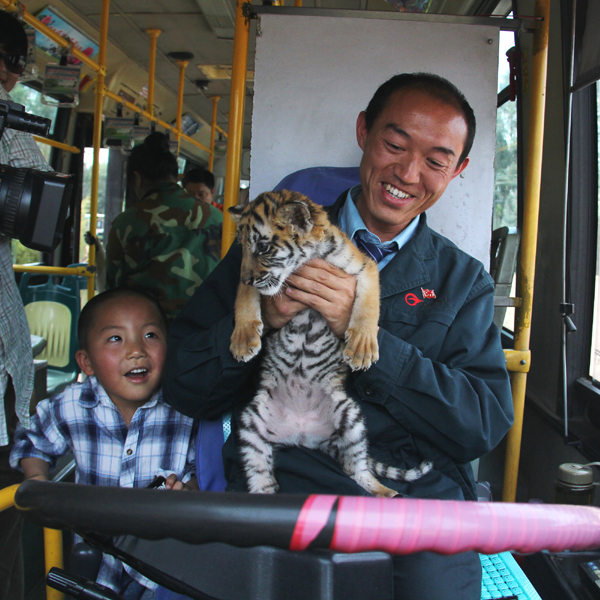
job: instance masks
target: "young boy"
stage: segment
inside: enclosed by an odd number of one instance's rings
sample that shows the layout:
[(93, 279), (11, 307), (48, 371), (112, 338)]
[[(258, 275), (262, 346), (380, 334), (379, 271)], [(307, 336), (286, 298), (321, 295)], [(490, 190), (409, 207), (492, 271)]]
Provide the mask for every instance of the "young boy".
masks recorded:
[[(76, 354), (77, 361), (87, 379), (68, 388), (61, 394), (39, 403), (29, 429), (19, 426), (15, 434), (15, 442), (10, 459), (12, 467), (22, 469), (26, 479), (47, 480), (59, 457), (73, 452), (76, 463), (75, 483), (96, 485), (130, 487), (147, 487), (158, 476), (166, 477), (166, 489), (198, 489), (195, 475), (193, 421), (174, 410), (163, 401), (160, 386), (165, 362), (167, 329), (165, 316), (157, 302), (143, 292), (117, 288), (102, 293), (90, 300), (81, 312), (78, 325), (79, 349)], [(132, 600), (151, 598), (156, 585), (112, 557), (105, 555), (96, 581)]]

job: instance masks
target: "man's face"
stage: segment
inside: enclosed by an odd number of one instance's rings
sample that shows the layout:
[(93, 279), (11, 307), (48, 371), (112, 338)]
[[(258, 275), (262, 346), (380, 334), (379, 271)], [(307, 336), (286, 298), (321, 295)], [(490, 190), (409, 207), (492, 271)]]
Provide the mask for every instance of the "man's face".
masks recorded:
[(467, 166), (468, 158), (458, 167), (458, 160), (463, 150), (467, 134), (467, 125), (463, 115), (457, 108), (431, 96), (425, 92), (413, 89), (402, 89), (391, 95), (386, 106), (372, 125), (371, 130), (367, 131), (364, 112), (359, 115), (357, 123), (357, 141), (364, 153), (360, 167), (362, 191), (357, 203), (357, 208), (367, 227), (384, 241), (388, 241), (400, 233), (412, 219), (436, 203), (452, 179), (459, 175)]
[(7, 68), (3, 56), (3, 51), (0, 46), (0, 83), (6, 92), (10, 93), (13, 89), (18, 81), (19, 75), (11, 72)]
[(191, 195), (198, 199), (211, 204), (214, 190), (210, 190), (204, 183), (193, 182), (189, 182), (185, 187), (186, 192)]

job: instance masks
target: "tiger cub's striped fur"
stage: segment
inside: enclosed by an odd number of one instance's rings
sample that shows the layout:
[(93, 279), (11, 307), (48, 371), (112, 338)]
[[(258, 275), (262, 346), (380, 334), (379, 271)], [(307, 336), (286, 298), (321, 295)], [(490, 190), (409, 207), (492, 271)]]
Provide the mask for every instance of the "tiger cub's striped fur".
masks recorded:
[[(330, 223), (324, 210), (301, 194), (285, 191), (260, 194), (249, 206), (229, 209), (238, 226), (238, 235), (243, 251), (240, 282), (235, 305), (235, 325), (230, 348), (237, 361), (246, 361), (257, 355), (264, 341), (265, 347), (259, 388), (255, 397), (242, 414), (239, 435), (240, 449), (250, 492), (273, 493), (279, 489), (274, 476), (274, 451), (277, 446), (297, 445), (325, 452), (337, 460), (345, 472), (367, 491), (377, 496), (394, 496), (398, 493), (381, 484), (374, 475), (395, 480), (413, 481), (431, 469), (430, 462), (406, 471), (382, 464), (369, 457), (365, 423), (358, 404), (344, 393), (344, 383), (348, 370), (367, 369), (378, 360), (379, 276), (376, 264), (356, 248), (344, 233)], [(280, 292), (287, 277), (313, 258), (322, 258), (357, 278), (355, 302), (344, 341), (336, 337), (320, 314), (311, 308), (300, 312), (282, 329), (271, 332), (262, 340), (261, 295), (273, 296)]]

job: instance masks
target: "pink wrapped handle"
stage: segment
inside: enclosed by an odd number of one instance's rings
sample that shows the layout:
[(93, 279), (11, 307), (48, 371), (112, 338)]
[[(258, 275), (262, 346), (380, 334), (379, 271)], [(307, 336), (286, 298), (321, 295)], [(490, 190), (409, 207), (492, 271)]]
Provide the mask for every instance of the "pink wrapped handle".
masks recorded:
[[(473, 550), (486, 554), (498, 553), (508, 550), (531, 553), (543, 550), (558, 551), (567, 549), (580, 550), (600, 547), (600, 509), (596, 507), (561, 505), (500, 503), (358, 497), (346, 497), (315, 495), (308, 498), (302, 508), (291, 539), (290, 550), (305, 550), (326, 525), (332, 510), (336, 510), (335, 523), (330, 549), (344, 552), (378, 550), (396, 554), (407, 554), (420, 551), (433, 551), (444, 554), (450, 554)], [(339, 500), (337, 508), (333, 505)]]

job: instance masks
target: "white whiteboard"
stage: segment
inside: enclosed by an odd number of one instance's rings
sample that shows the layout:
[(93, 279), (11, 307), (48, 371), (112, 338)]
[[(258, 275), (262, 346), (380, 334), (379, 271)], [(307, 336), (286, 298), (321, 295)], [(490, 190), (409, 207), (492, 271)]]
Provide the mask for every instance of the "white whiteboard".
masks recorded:
[(427, 214), (429, 225), (488, 266), (493, 196), (499, 29), (495, 27), (322, 16), (261, 15), (261, 35), (257, 37), (255, 67), (250, 171), (250, 199), (272, 188), (285, 176), (300, 169), (316, 166), (358, 166), (362, 153), (356, 142), (355, 121), (379, 85), (397, 73), (423, 71), (439, 74), (450, 80), (464, 93), (474, 110), (477, 121), (477, 133), (467, 169), (451, 183), (443, 197)]

